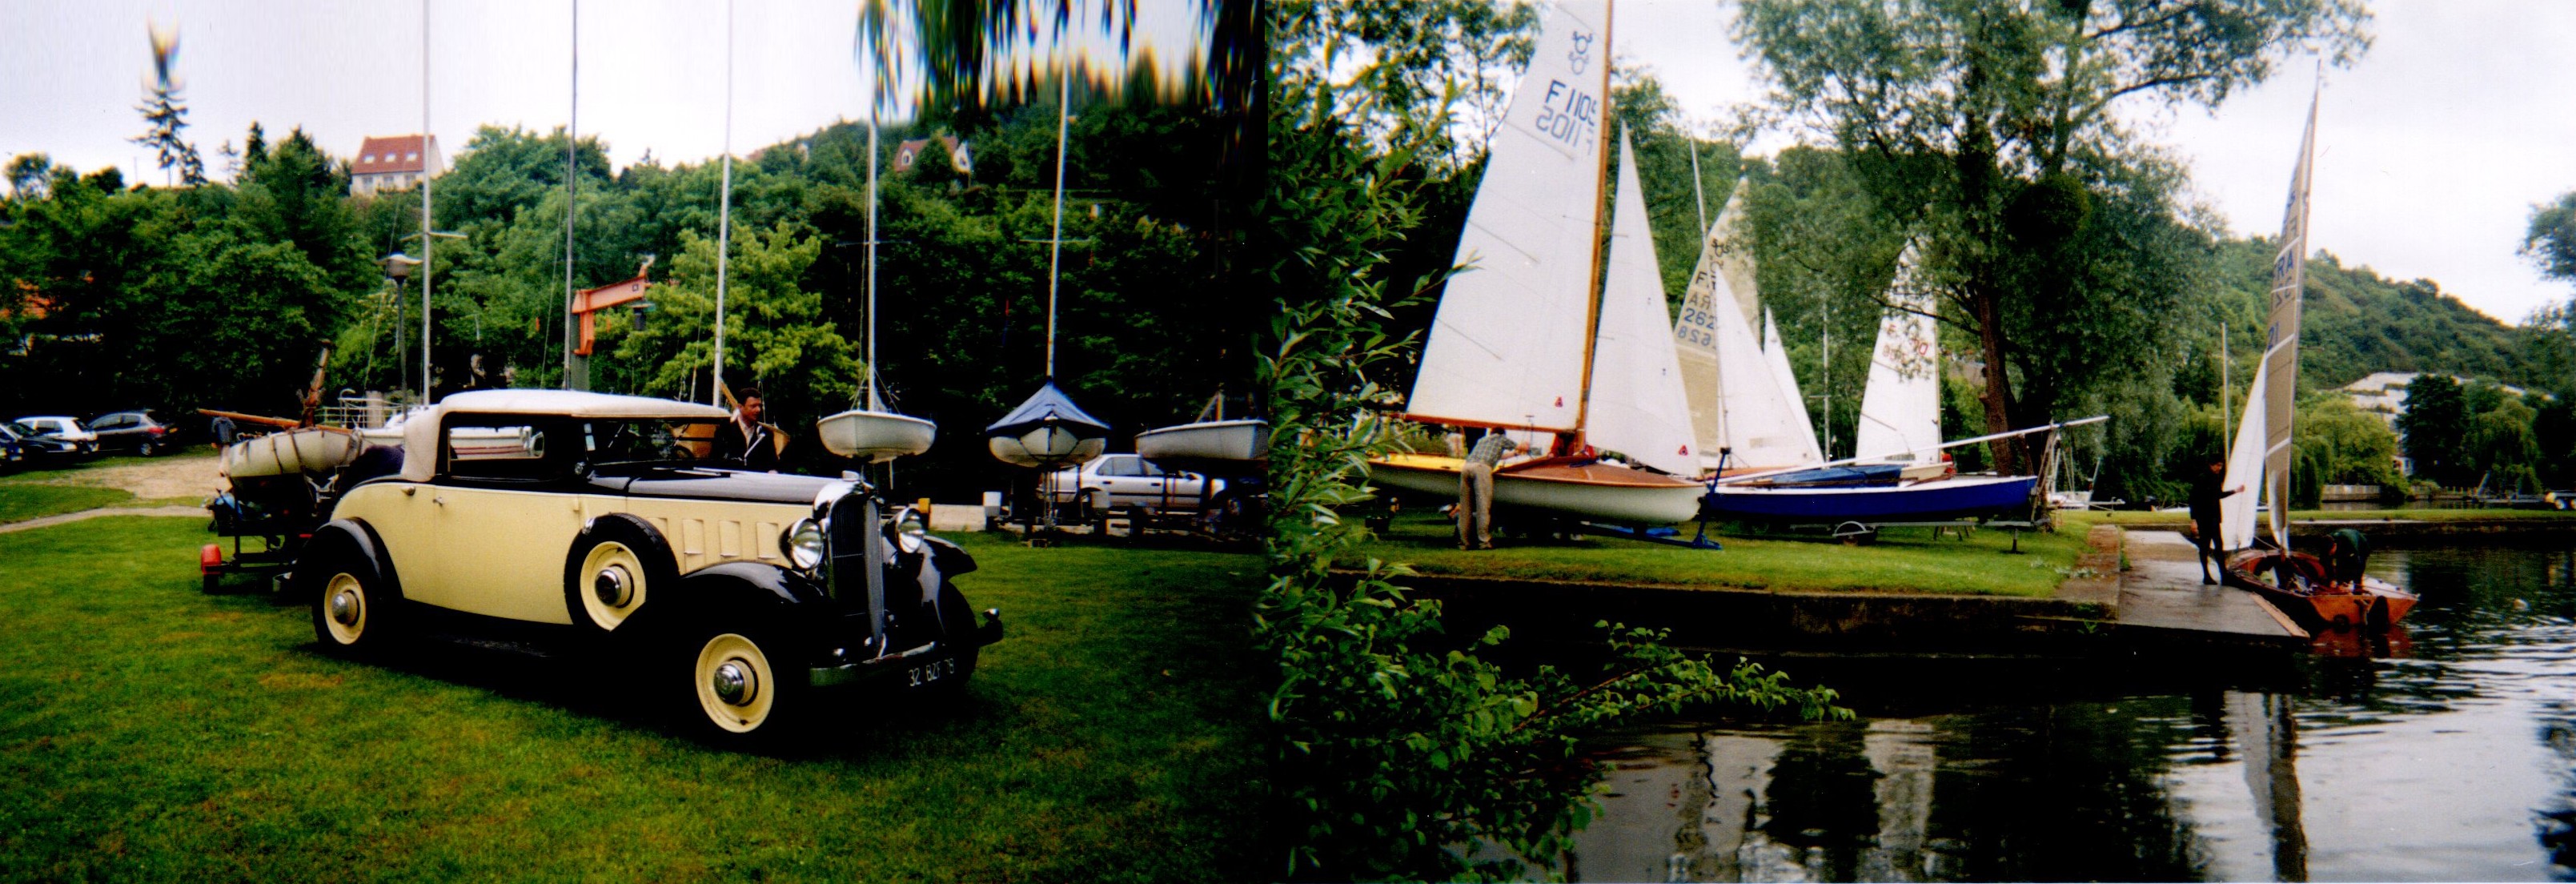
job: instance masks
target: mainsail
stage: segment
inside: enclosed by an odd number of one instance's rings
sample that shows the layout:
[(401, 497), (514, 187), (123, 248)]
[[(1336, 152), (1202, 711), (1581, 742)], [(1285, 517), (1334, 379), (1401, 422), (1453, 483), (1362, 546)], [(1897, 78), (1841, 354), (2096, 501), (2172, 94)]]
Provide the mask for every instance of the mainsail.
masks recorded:
[[(2230, 460), (2225, 486), (2251, 488), (2259, 482), (2269, 507), (2267, 520), (2275, 543), (2288, 547), (2287, 523), (2295, 389), (2298, 370), (2298, 354), (2317, 98), (2313, 96), (2287, 203), (2272, 274), (2267, 321), (2267, 345)], [(2248, 445), (2248, 433), (2261, 440), (2261, 465), (2249, 473), (2236, 463)], [(2249, 512), (2241, 543), (2233, 526), (2223, 526), (2222, 535), (2235, 545), (2251, 544), (2252, 528)]]
[(1623, 131), (1606, 280), (1594, 358), (1585, 436), (1597, 448), (1626, 454), (1632, 461), (1677, 475), (1690, 476), (1700, 472), (1699, 458), (1694, 452), (1693, 428), (1676, 359), (1675, 345), (1632, 149)]
[(1607, 64), (1604, 2), (1579, 0), (1555, 4), (1544, 20), (1532, 59), (1489, 146), (1489, 158), (1456, 253), (1457, 263), (1472, 266), (1447, 281), (1407, 407), (1413, 416), (1429, 420), (1573, 431), (1581, 420), (1584, 364), (1600, 197)]
[(1857, 458), (1908, 461), (1934, 456), (1928, 451), (1940, 445), (1940, 387), (1937, 339), (1933, 318), (1934, 298), (1916, 279), (1917, 249), (1911, 243), (1900, 258), (1898, 272), (1887, 293), (1891, 307), (1883, 317), (1871, 359), (1871, 367), (1858, 418), (1854, 454)]
[(1753, 277), (1739, 256), (1742, 184), (1708, 232), (1672, 334), (1703, 468), (1724, 467), (1766, 469), (1822, 462), (1821, 452), (1793, 377), (1788, 376), (1785, 354), (1775, 346), (1766, 354), (1752, 323), (1763, 314), (1744, 309), (1751, 297), (1735, 283), (1751, 286)]

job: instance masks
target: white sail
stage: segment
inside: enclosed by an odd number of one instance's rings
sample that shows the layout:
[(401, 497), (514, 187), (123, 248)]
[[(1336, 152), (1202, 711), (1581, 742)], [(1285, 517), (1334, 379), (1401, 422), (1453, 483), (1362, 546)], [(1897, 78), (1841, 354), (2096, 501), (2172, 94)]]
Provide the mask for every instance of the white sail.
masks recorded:
[(2245, 492), (2226, 497), (2220, 501), (2221, 513), (2220, 539), (2226, 549), (2240, 549), (2251, 545), (2255, 534), (2255, 515), (2259, 494), (2264, 485), (2264, 441), (2263, 416), (2266, 412), (2266, 366), (2258, 363), (2257, 373), (2245, 403), (2244, 412), (2227, 458), (2222, 489), (2245, 488)]
[(1762, 317), (1755, 263), (1751, 257), (1750, 238), (1746, 231), (1746, 195), (1750, 185), (1747, 179), (1739, 178), (1712, 226), (1712, 233), (1723, 236), (1712, 259), (1722, 276), (1749, 328)]
[(1805, 399), (1788, 358), (1785, 347), (1770, 310), (1763, 311), (1763, 350), (1773, 378), (1779, 387), (1782, 400), (1793, 410), (1792, 419), (1785, 422), (1784, 433), (1800, 453), (1798, 463), (1820, 463), (1825, 460), (1813, 425), (1804, 411)]
[(1596, 0), (1557, 3), (1545, 16), (1533, 57), (1490, 144), (1489, 158), (1456, 253), (1456, 263), (1473, 266), (1449, 279), (1425, 347), (1407, 409), (1416, 417), (1569, 431), (1577, 429), (1600, 197), (1606, 81), (1606, 6)]
[(1741, 184), (1703, 240), (1701, 255), (1674, 326), (1673, 335), (1702, 468), (1769, 469), (1821, 462), (1821, 451), (1793, 377), (1785, 376), (1785, 354), (1766, 355), (1752, 321), (1762, 315), (1742, 309), (1747, 300), (1736, 284), (1753, 285), (1749, 261), (1742, 260), (1739, 232)]
[(2257, 384), (2265, 399), (2265, 467), (2266, 499), (2271, 503), (2268, 522), (2275, 541), (2288, 548), (2287, 524), (2294, 409), (2309, 207), (2309, 196), (2317, 104), (2314, 95), (2288, 199), (2273, 270), (2269, 300), (2267, 350)]
[(1933, 296), (1915, 281), (1916, 248), (1910, 244), (1900, 259), (1898, 272), (1889, 289), (1890, 308), (1881, 320), (1855, 433), (1855, 458), (1909, 461), (1932, 456), (1927, 451), (1940, 445), (1940, 400), (1939, 355), (1934, 320), (1929, 317), (1935, 306)]
[(1594, 356), (1585, 436), (1594, 447), (1627, 455), (1631, 461), (1669, 473), (1690, 476), (1700, 472), (1689, 411), (1676, 358), (1675, 343), (1632, 149), (1623, 131), (1606, 278)]

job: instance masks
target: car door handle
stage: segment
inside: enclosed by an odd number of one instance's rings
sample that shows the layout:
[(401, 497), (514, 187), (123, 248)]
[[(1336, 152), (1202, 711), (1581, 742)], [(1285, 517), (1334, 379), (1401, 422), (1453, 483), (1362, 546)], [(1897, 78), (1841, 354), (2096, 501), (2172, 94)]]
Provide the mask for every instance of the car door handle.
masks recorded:
[(444, 496), (433, 496), (433, 503), (443, 506), (446, 502)]

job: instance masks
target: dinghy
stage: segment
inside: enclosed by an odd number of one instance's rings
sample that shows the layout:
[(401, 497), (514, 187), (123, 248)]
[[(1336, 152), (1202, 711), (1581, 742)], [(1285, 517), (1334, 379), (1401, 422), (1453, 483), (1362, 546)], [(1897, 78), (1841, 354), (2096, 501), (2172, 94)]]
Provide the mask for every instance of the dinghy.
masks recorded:
[(288, 475), (327, 474), (351, 463), (365, 445), (354, 432), (338, 427), (312, 426), (274, 432), (241, 440), (225, 448), (218, 464), (219, 474), (236, 481)]
[(866, 296), (867, 335), (865, 407), (826, 416), (817, 422), (817, 436), (827, 450), (841, 456), (876, 462), (925, 453), (936, 439), (936, 425), (928, 420), (893, 412), (885, 406), (878, 384), (878, 356), (876, 344), (876, 296), (878, 144), (877, 103), (872, 97), (868, 133), (868, 210), (866, 254)]
[(2253, 382), (2229, 453), (2223, 487), (2259, 488), (2271, 537), (2266, 545), (2256, 546), (2256, 493), (2240, 493), (2221, 499), (2221, 544), (2236, 551), (2224, 561), (2228, 584), (2263, 594), (2286, 613), (2310, 625), (2382, 628), (2403, 619), (2418, 597), (2374, 577), (2350, 575), (2338, 580), (2313, 553), (2292, 548), (2288, 514), (2296, 385), (2316, 102), (2313, 98), (2276, 255), (2267, 321), (2268, 345)]
[[(1599, 241), (1602, 188), (1608, 175), (1605, 131), (1610, 53), (1609, 8), (1598, 1), (1558, 3), (1546, 14), (1531, 61), (1489, 146), (1489, 158), (1455, 255), (1468, 268), (1448, 280), (1424, 349), (1405, 417), (1424, 423), (1511, 431), (1528, 441), (1548, 440), (1548, 457), (1501, 465), (1494, 473), (1494, 501), (1504, 506), (1575, 519), (1664, 526), (1686, 520), (1696, 512), (1700, 464), (1632, 152), (1623, 139), (1605, 275)], [(1464, 460), (1436, 454), (1398, 454), (1371, 460), (1371, 477), (1378, 484), (1436, 495), (1456, 495)], [(1600, 458), (1604, 450), (1625, 455), (1626, 463)]]

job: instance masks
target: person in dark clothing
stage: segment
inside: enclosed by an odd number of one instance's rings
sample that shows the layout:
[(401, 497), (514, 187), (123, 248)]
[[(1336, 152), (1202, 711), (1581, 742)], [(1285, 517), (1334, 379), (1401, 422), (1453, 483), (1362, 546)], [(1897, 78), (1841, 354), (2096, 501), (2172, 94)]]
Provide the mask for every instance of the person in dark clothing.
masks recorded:
[(719, 462), (753, 471), (776, 471), (778, 459), (776, 429), (760, 421), (766, 411), (762, 395), (758, 390), (745, 390), (737, 397), (738, 405), (733, 421), (718, 429), (712, 444), (711, 458)]
[(2244, 486), (2222, 490), (2224, 463), (2210, 462), (2207, 472), (2193, 478), (2188, 499), (2190, 515), (2196, 527), (2196, 542), (2205, 585), (2219, 582), (2211, 575), (2209, 564), (2214, 559), (2219, 560), (2223, 570), (2225, 550), (2221, 543), (2221, 499), (2246, 491)]
[(2321, 557), (2327, 579), (2333, 583), (2356, 587), (2364, 574), (2370, 547), (2365, 537), (2352, 528), (2343, 528), (2328, 534), (2326, 553)]

